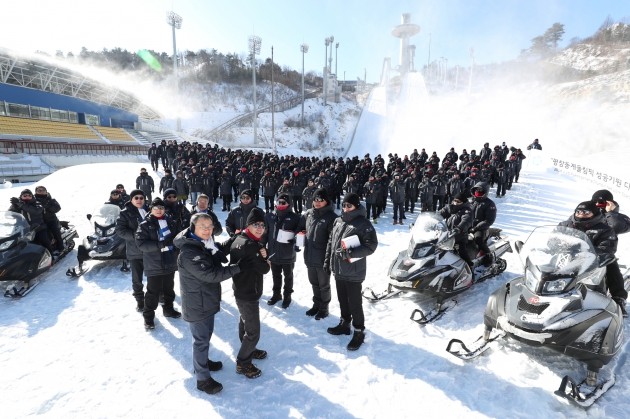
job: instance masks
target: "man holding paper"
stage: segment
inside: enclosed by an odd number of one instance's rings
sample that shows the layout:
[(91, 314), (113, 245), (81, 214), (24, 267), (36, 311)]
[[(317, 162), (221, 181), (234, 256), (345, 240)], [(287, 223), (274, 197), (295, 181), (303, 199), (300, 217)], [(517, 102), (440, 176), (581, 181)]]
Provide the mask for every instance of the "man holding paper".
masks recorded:
[(364, 315), (362, 305), (361, 283), (365, 280), (367, 267), (365, 257), (373, 254), (378, 245), (377, 235), (372, 224), (366, 216), (366, 209), (361, 205), (359, 196), (354, 193), (348, 193), (344, 198), (341, 216), (335, 220), (331, 236), (328, 242), (324, 264), (324, 270), (328, 273), (334, 273), (338, 299), (340, 304), (341, 318), (339, 325), (327, 329), (328, 333), (335, 335), (351, 335), (350, 323), (354, 328), (354, 333), (350, 343), (346, 346), (348, 350), (358, 350), (364, 341), (365, 335)]

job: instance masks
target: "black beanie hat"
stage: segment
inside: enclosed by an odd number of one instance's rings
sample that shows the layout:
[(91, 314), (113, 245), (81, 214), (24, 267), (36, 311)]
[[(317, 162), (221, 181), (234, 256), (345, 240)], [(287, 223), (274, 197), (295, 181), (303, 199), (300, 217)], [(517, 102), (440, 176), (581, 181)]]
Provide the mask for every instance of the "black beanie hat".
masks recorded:
[(240, 194), (240, 198), (243, 198), (241, 197), (246, 196), (250, 198), (251, 199), (253, 199), (253, 194), (251, 190), (249, 189), (245, 189), (247, 190), (243, 190)]
[(138, 195), (141, 195), (145, 197), (146, 199), (146, 196), (144, 192), (142, 190), (138, 189), (135, 189), (130, 192), (129, 196), (132, 198)]
[(328, 203), (330, 203), (330, 200), (327, 192), (326, 189), (320, 188), (316, 190), (313, 195), (313, 199), (319, 198), (324, 200)]
[(592, 201), (613, 201), (613, 195), (610, 191), (606, 190), (597, 190), (592, 196)]
[(175, 189), (173, 188), (167, 188), (163, 193), (163, 197), (165, 198), (170, 195), (174, 195), (177, 196), (177, 193)]
[(150, 205), (151, 209), (152, 208), (155, 206), (165, 206), (164, 202), (161, 198), (157, 197), (155, 198), (154, 198)]
[(595, 202), (591, 201), (585, 201), (581, 203), (575, 208), (575, 211), (580, 210), (584, 210), (592, 212), (594, 214), (598, 214), (599, 210)]
[(465, 193), (461, 192), (457, 194), (456, 194), (453, 199), (455, 200), (455, 199), (460, 201), (463, 203), (467, 202), (467, 196)]
[(263, 210), (258, 207), (254, 207), (250, 212), (248, 216), (246, 221), (246, 225), (248, 226), (254, 223), (261, 222), (265, 222), (265, 215), (263, 211)]
[(355, 193), (349, 193), (344, 196), (343, 203), (348, 203), (358, 208), (360, 205), (360, 196)]
[(277, 199), (280, 200), (285, 200), (290, 206), (292, 202), (289, 194), (285, 193), (280, 193)]
[(20, 196), (26, 194), (28, 194), (33, 195), (32, 191), (29, 189), (24, 189), (20, 194)]

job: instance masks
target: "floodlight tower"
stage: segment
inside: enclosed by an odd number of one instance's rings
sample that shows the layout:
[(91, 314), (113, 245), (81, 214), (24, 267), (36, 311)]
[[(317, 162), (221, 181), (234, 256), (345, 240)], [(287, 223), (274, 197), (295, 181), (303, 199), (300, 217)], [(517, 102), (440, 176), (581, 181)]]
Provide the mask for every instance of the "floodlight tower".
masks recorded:
[[(173, 11), (167, 12), (167, 22), (172, 28), (173, 50), (173, 71), (175, 82), (175, 89), (176, 93), (179, 93), (179, 88), (177, 66), (176, 38), (176, 29), (181, 29), (183, 18)], [(181, 120), (178, 116), (177, 121), (177, 131), (181, 131)]]
[(308, 52), (309, 48), (308, 44), (303, 43), (300, 47), (300, 49), (302, 53), (302, 69), (301, 90), (302, 97), (301, 112), (301, 126), (304, 127), (304, 102), (305, 98), (304, 79), (304, 55)]
[(418, 25), (411, 23), (411, 13), (402, 13), (401, 24), (395, 27), (392, 31), (392, 35), (400, 39), (400, 72), (402, 76), (410, 70), (410, 59), (409, 38), (419, 32), (420, 28)]
[(328, 104), (327, 103), (327, 82), (329, 70), (328, 65), (328, 47), (330, 44), (331, 48), (331, 57), (332, 55), (332, 44), (334, 41), (334, 36), (330, 36), (325, 38), (326, 53), (324, 69), (323, 76), (323, 81), (324, 101), (324, 105)]
[(256, 57), (260, 52), (262, 39), (258, 36), (253, 35), (249, 37), (249, 47), (251, 58), (252, 71), (253, 89), (253, 121), (254, 143), (255, 145), (257, 142), (257, 110), (256, 87)]

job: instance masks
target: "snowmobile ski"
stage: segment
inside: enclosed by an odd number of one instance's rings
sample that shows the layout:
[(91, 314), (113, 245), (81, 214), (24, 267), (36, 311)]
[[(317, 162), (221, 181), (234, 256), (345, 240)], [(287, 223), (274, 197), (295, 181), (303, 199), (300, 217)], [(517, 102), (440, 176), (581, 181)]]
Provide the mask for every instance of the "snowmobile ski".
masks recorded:
[(605, 380), (594, 386), (589, 386), (587, 383), (588, 377), (579, 383), (576, 383), (570, 376), (565, 376), (562, 380), (559, 389), (554, 392), (557, 396), (566, 399), (575, 404), (584, 408), (588, 408), (593, 404), (615, 384), (615, 377), (614, 374), (607, 380)]
[[(447, 346), (446, 351), (460, 359), (465, 360), (469, 360), (478, 357), (491, 347), (488, 345), (505, 335), (505, 332), (499, 332), (491, 337), (485, 338), (481, 336), (470, 345), (470, 348), (462, 341), (458, 339), (452, 339)], [(458, 345), (459, 349), (453, 347)]]
[(421, 325), (425, 325), (439, 319), (444, 315), (446, 311), (453, 307), (457, 304), (457, 300), (453, 299), (436, 306), (432, 309), (425, 313), (419, 309), (414, 309), (410, 317), (411, 320)]
[(475, 283), (479, 283), (484, 281), (489, 278), (493, 277), (500, 274), (506, 270), (507, 264), (505, 260), (501, 258), (497, 258), (495, 263), (486, 269), (481, 269), (481, 273), (476, 270), (473, 281)]
[(387, 290), (381, 293), (377, 294), (370, 288), (366, 288), (361, 295), (369, 301), (373, 303), (387, 299), (398, 295), (403, 292), (400, 290), (394, 290), (390, 284), (387, 289)]
[(77, 265), (76, 267), (70, 268), (66, 271), (66, 275), (69, 277), (73, 278), (77, 278), (83, 275), (89, 271), (91, 266), (90, 264), (86, 266), (82, 264), (83, 265)]
[(13, 284), (6, 288), (4, 295), (4, 297), (16, 299), (22, 298), (28, 294), (38, 285), (39, 285), (40, 281), (35, 279), (28, 283), (21, 281), (21, 285)]

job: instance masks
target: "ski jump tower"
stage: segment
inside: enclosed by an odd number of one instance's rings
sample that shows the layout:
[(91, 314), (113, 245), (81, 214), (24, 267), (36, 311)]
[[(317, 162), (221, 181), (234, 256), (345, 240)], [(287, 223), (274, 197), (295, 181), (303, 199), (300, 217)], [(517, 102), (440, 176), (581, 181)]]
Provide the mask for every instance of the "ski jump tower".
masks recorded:
[(420, 27), (418, 25), (411, 23), (411, 15), (408, 13), (402, 13), (401, 24), (393, 28), (392, 35), (400, 39), (400, 60), (399, 58), (400, 65), (399, 72), (402, 77), (413, 68), (413, 57), (415, 50), (415, 46), (409, 46), (409, 38), (416, 34), (420, 31)]

